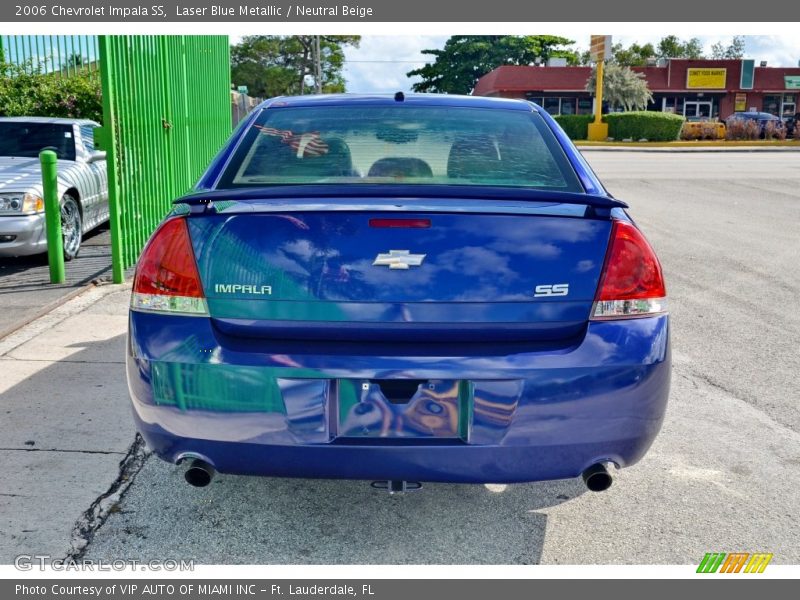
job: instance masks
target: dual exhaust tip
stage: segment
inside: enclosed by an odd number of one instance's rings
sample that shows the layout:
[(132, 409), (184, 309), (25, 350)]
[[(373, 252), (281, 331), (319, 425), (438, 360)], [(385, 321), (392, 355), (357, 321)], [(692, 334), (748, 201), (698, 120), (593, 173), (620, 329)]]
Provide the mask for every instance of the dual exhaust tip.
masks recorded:
[(185, 479), (192, 487), (207, 487), (211, 482), (216, 472), (213, 466), (205, 461), (195, 458), (192, 461), (184, 474)]
[(601, 492), (610, 488), (613, 482), (613, 478), (604, 463), (595, 463), (582, 472), (582, 478), (588, 490), (595, 492)]
[[(611, 487), (613, 478), (604, 464), (597, 462), (582, 472), (582, 478), (588, 490), (595, 492), (605, 491)], [(186, 482), (195, 487), (207, 487), (213, 479), (216, 472), (212, 465), (201, 459), (195, 458), (191, 462), (184, 475)], [(407, 483), (405, 482), (380, 482), (386, 486), (381, 489), (389, 489), (389, 493), (407, 491), (405, 484), (399, 489), (392, 489), (391, 483)], [(421, 489), (421, 483), (410, 489)]]

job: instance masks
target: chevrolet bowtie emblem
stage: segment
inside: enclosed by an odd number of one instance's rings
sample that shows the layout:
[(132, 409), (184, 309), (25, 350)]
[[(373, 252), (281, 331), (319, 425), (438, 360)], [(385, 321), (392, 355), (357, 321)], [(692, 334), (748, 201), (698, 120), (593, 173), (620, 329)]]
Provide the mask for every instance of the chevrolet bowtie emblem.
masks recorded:
[(420, 266), (427, 254), (412, 254), (407, 250), (391, 250), (387, 253), (378, 254), (373, 263), (373, 266), (387, 266), (391, 269), (408, 269), (412, 266)]

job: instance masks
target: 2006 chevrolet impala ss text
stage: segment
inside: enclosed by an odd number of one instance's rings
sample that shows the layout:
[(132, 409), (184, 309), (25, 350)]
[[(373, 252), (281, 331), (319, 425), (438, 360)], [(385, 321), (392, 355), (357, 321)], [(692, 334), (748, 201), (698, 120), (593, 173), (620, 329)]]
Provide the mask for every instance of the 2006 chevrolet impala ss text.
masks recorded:
[(661, 427), (670, 385), (669, 319), (661, 267), (654, 251), (625, 211), (626, 204), (610, 196), (557, 124), (537, 105), (512, 99), (398, 94), (391, 96), (327, 96), (272, 99), (259, 106), (234, 134), (189, 195), (182, 197), (149, 241), (138, 262), (131, 302), (127, 367), (135, 420), (148, 445), (165, 461), (189, 463), (185, 478), (194, 485), (208, 485), (216, 470), (232, 474), (382, 480), (391, 491), (407, 489), (407, 482), (519, 482), (583, 476), (588, 488), (599, 491), (612, 484), (607, 466), (628, 467), (643, 457)]

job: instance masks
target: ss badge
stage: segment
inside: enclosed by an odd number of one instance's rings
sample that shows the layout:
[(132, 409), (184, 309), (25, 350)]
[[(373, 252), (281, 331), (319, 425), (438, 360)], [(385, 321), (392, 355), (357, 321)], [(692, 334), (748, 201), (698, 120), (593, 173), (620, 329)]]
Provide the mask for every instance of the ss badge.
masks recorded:
[(569, 292), (569, 283), (562, 283), (560, 284), (548, 284), (536, 285), (535, 290), (534, 297), (566, 296)]

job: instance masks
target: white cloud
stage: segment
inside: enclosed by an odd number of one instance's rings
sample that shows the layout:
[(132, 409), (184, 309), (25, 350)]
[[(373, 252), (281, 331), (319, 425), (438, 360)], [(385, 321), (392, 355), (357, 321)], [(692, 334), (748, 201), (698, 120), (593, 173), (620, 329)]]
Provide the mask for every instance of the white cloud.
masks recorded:
[(406, 73), (423, 65), (432, 58), (420, 52), (424, 49), (441, 49), (448, 36), (363, 36), (359, 48), (346, 48), (346, 62), (344, 72), (348, 91), (357, 93), (411, 91), (411, 85), (419, 78), (408, 79)]
[(753, 58), (758, 61), (767, 60), (770, 66), (794, 67), (800, 66), (800, 37), (790, 38), (779, 36), (748, 36), (746, 39), (746, 47), (749, 58)]

